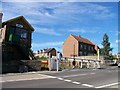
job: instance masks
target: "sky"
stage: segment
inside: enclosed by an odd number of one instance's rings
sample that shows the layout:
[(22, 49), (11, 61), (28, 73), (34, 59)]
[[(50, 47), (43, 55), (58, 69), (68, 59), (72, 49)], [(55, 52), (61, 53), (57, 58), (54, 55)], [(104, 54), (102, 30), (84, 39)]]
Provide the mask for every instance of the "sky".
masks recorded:
[(35, 30), (32, 35), (32, 50), (34, 51), (39, 50), (45, 48), (55, 48), (58, 50), (62, 51), (62, 45), (63, 43), (70, 34), (76, 35), (78, 36), (79, 35), (84, 38), (88, 38), (89, 39), (100, 47), (102, 47), (101, 43), (102, 43), (104, 33), (107, 33), (108, 37), (109, 35), (109, 40), (113, 49), (112, 53), (115, 54), (118, 52), (118, 43), (120, 43), (120, 40), (118, 40), (118, 34), (120, 34), (120, 32), (118, 32), (118, 3), (116, 2), (2, 2), (3, 21), (5, 21), (18, 16), (24, 16), (27, 20), (33, 27)]

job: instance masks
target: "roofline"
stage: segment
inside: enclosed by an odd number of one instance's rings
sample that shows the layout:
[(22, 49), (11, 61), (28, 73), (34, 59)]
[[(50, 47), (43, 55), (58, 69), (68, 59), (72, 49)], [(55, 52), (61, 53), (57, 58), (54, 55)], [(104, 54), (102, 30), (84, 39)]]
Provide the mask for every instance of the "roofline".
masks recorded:
[(32, 31), (34, 31), (34, 29), (31, 25), (24, 17), (25, 16), (20, 16), (13, 18), (9, 20), (2, 22), (2, 24), (5, 24), (13, 21), (17, 19), (22, 19), (28, 24)]
[[(86, 44), (94, 45), (95, 46), (96, 44), (95, 44), (90, 40), (86, 38), (83, 38), (83, 39), (86, 39), (91, 42), (92, 44), (89, 43), (86, 43)], [(71, 34), (69, 35), (73, 36), (78, 42), (81, 42), (77, 40), (74, 36), (76, 36)], [(82, 43), (85, 43), (85, 42), (82, 42)], [(81, 37), (82, 38), (82, 37)]]

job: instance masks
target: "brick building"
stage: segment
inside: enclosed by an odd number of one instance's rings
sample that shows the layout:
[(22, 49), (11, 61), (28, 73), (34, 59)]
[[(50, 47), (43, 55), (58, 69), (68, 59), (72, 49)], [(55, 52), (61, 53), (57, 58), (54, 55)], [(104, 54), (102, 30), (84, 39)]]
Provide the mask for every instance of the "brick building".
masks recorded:
[(56, 56), (56, 49), (54, 48), (47, 48), (45, 49), (36, 51), (38, 52), (34, 54), (36, 55), (34, 56), (39, 56), (40, 57), (44, 56), (45, 57), (49, 57), (49, 54), (51, 54), (51, 56)]
[(72, 35), (67, 36), (69, 37), (64, 41), (63, 46), (63, 57), (70, 57), (77, 56), (75, 57), (80, 56), (85, 56), (92, 55), (96, 54), (99, 47), (96, 45), (91, 41), (88, 39), (80, 37), (82, 36), (77, 36), (70, 34)]

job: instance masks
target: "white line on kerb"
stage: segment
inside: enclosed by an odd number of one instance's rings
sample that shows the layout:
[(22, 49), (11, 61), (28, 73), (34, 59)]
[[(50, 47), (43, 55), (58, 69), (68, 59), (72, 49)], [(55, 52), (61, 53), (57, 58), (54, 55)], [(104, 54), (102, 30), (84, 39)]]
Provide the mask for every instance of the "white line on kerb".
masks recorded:
[(91, 87), (95, 87), (93, 85), (85, 84), (81, 84), (84, 86)]
[(114, 83), (106, 85), (95, 87), (96, 88), (102, 88), (111, 86), (119, 84), (118, 82), (116, 83)]
[(70, 82), (71, 82), (71, 80), (66, 79), (63, 81)]
[(80, 84), (80, 82), (71, 82), (75, 84)]

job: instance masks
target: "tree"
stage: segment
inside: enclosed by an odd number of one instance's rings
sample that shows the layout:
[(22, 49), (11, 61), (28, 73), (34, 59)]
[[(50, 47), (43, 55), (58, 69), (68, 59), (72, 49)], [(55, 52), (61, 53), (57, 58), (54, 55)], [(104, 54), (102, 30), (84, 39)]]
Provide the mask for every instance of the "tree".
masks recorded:
[(110, 47), (110, 44), (108, 35), (105, 33), (103, 37), (103, 41), (102, 42), (103, 48), (101, 49), (101, 53), (102, 55), (106, 55), (109, 56), (110, 55), (110, 51), (112, 51), (114, 49)]

